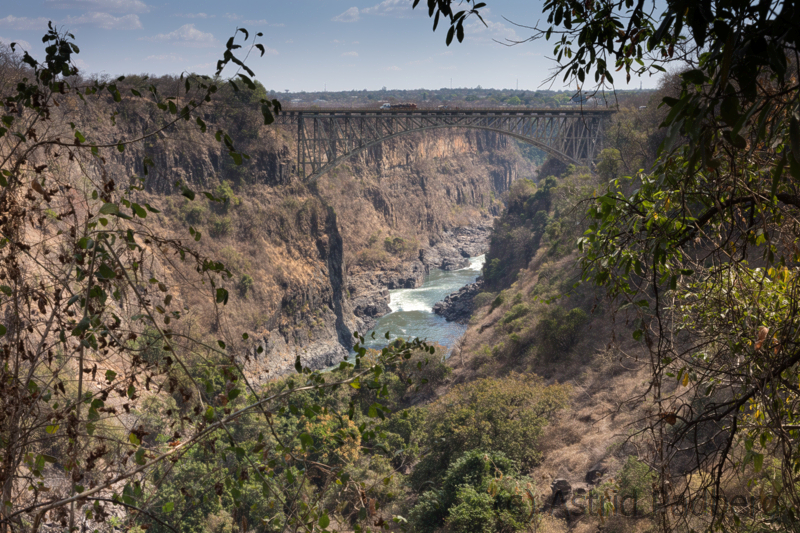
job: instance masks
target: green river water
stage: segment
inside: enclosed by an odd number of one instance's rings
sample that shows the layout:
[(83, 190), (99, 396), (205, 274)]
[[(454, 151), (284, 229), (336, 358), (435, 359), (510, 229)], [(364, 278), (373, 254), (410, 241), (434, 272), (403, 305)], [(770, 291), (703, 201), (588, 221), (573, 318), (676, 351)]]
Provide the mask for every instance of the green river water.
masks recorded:
[(390, 306), (392, 312), (380, 318), (374, 328), (376, 339), (372, 340), (370, 331), (366, 336), (366, 347), (380, 349), (386, 345), (385, 332), (389, 331), (391, 340), (398, 338), (411, 339), (416, 337), (452, 348), (453, 344), (466, 330), (466, 325), (449, 322), (432, 312), (433, 305), (464, 286), (475, 281), (479, 275), (484, 262), (485, 255), (470, 258), (470, 265), (460, 270), (446, 271), (436, 269), (426, 276), (422, 286), (414, 289), (390, 290)]

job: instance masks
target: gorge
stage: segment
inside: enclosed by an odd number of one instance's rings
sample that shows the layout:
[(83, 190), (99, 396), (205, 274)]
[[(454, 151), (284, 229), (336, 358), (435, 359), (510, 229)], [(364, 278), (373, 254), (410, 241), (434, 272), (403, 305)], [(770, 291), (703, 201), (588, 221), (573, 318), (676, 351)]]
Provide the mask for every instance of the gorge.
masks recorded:
[[(222, 120), (243, 133), (242, 149), (252, 157), (240, 167), (231, 166), (218, 145), (184, 127), (165, 137), (153, 150), (133, 148), (108, 165), (118, 174), (142, 172), (137, 159), (145, 154), (157, 162), (141, 196), (162, 210), (163, 227), (183, 232), (188, 225), (209, 236), (206, 243), (234, 273), (231, 314), (219, 317), (219, 330), (233, 347), (244, 331), (264, 350), (259, 355), (252, 345), (247, 367), (257, 381), (292, 371), (298, 354), (305, 365), (322, 369), (342, 359), (352, 345), (352, 331), (368, 332), (378, 318), (389, 311), (388, 290), (418, 287), (432, 270), (464, 268), (468, 258), (486, 253), (492, 219), (502, 211), (501, 197), (519, 175), (531, 176), (536, 165), (523, 157), (515, 141), (493, 132), (469, 130), (443, 130), (413, 134), (385, 142), (327, 173), (310, 188), (293, 174), (296, 148), (292, 136), (278, 126), (258, 127), (258, 115), (241, 109)], [(192, 185), (213, 188), (230, 200), (222, 206), (201, 199), (190, 204), (179, 196), (168, 194), (176, 180)], [(217, 323), (210, 309), (199, 313), (200, 322)], [(178, 297), (204, 307), (190, 292)]]

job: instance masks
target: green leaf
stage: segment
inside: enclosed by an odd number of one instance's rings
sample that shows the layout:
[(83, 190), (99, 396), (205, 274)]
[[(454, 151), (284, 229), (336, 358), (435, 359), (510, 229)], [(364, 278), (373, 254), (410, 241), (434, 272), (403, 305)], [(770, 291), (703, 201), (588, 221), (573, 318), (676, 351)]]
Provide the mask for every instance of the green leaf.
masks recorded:
[(143, 448), (139, 448), (136, 452), (134, 458), (135, 463), (140, 465), (144, 465), (146, 462), (145, 454), (146, 450)]
[(306, 450), (313, 447), (313, 438), (307, 433), (302, 433), (299, 435), (299, 439), (301, 442), (302, 447), (305, 451)]
[(88, 317), (84, 317), (77, 325), (72, 331), (72, 336), (79, 336), (83, 334), (90, 326), (90, 322)]
[(12, 288), (6, 285), (0, 285), (0, 292), (4, 293), (5, 295), (10, 296), (12, 295)]
[(99, 267), (98, 272), (98, 276), (102, 279), (108, 280), (116, 278), (116, 273), (109, 266), (104, 263)]
[(739, 119), (739, 111), (738, 109), (739, 105), (738, 98), (734, 95), (728, 95), (723, 101), (720, 107), (720, 114), (728, 126), (733, 127), (736, 125)]
[(139, 217), (140, 218), (146, 218), (147, 214), (145, 209), (138, 204), (136, 203), (132, 203), (131, 207), (135, 215)]
[(319, 519), (318, 523), (320, 527), (324, 529), (327, 528), (330, 523), (330, 520), (328, 515), (326, 511)]
[(734, 133), (729, 130), (725, 130), (723, 133), (723, 137), (731, 144), (738, 149), (742, 150), (747, 147), (746, 140), (738, 134)]
[(181, 192), (182, 195), (192, 201), (195, 199), (195, 192), (188, 188), (185, 184), (181, 184), (182, 191)]
[(761, 471), (763, 464), (764, 457), (763, 454), (754, 453), (753, 456), (753, 464), (755, 473), (759, 473)]
[(172, 512), (174, 508), (174, 503), (172, 502), (166, 502), (162, 507), (163, 512), (168, 513)]
[(262, 103), (261, 109), (262, 115), (264, 119), (264, 125), (268, 125), (272, 124), (275, 120), (274, 116), (268, 105)]
[(800, 164), (800, 124), (795, 116), (790, 117), (790, 138), (793, 158)]
[(698, 69), (694, 69), (683, 73), (681, 76), (685, 81), (697, 85), (702, 84), (706, 81), (706, 77), (703, 71)]
[(119, 205), (112, 203), (106, 203), (99, 209), (99, 214), (119, 214)]
[(218, 303), (222, 303), (223, 305), (227, 304), (229, 295), (227, 290), (223, 288), (217, 288), (216, 291), (216, 302)]
[(1, 324), (0, 325), (0, 337), (2, 337), (7, 333), (7, 329), (5, 325)]

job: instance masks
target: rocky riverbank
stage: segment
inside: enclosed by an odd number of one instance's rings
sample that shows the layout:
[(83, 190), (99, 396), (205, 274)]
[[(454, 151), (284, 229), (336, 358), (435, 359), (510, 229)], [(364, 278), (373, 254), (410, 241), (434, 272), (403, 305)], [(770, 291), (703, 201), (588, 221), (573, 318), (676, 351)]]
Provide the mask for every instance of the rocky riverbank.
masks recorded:
[(456, 322), (460, 324), (468, 324), (474, 308), (473, 303), (474, 297), (483, 289), (483, 279), (479, 278), (476, 282), (466, 285), (459, 290), (449, 295), (442, 301), (436, 303), (433, 307), (434, 313), (443, 317), (447, 320)]

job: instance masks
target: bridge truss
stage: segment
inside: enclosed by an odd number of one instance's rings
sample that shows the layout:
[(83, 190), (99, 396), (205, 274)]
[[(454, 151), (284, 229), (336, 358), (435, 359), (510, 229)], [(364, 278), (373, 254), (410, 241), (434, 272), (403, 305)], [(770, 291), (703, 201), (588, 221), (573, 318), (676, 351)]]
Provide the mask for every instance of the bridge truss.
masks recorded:
[(600, 151), (601, 130), (604, 119), (615, 111), (606, 109), (444, 109), (430, 110), (288, 109), (276, 116), (276, 123), (297, 127), (298, 169), (307, 179), (312, 179), (356, 154), (388, 139), (415, 132), (446, 128), (465, 128), (489, 130), (508, 135), (530, 144), (567, 163), (584, 164), (592, 161)]

